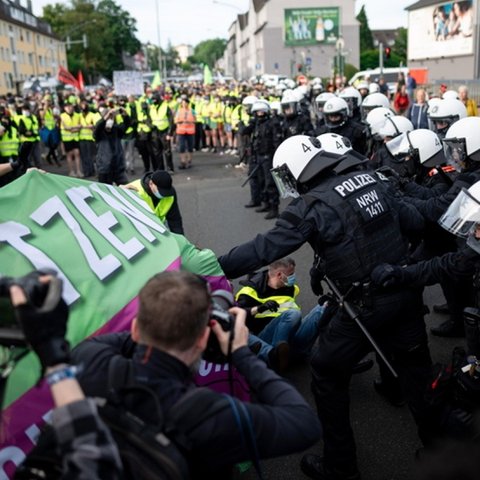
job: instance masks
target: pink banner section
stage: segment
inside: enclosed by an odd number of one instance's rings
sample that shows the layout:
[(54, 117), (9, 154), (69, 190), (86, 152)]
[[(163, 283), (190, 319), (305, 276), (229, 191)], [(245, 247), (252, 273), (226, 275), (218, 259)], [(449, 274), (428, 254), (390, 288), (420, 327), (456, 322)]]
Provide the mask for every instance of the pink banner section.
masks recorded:
[[(33, 447), (41, 427), (44, 423), (53, 405), (50, 393), (46, 385), (43, 381), (40, 385), (32, 388), (2, 411), (2, 418), (0, 436), (0, 478), (11, 478), (17, 465), (22, 462), (26, 455)], [(208, 386), (216, 391), (230, 393), (228, 365), (218, 365), (202, 361), (196, 380), (198, 385)], [(138, 310), (138, 297), (135, 297), (105, 324), (95, 332), (92, 336), (129, 330), (132, 321)], [(249, 400), (249, 388), (244, 379), (234, 369), (232, 376), (234, 391), (234, 396), (244, 400)], [(231, 291), (231, 285), (224, 276), (203, 276), (211, 285), (211, 290), (223, 289)], [(177, 258), (166, 270), (179, 270), (181, 266), (181, 258)]]

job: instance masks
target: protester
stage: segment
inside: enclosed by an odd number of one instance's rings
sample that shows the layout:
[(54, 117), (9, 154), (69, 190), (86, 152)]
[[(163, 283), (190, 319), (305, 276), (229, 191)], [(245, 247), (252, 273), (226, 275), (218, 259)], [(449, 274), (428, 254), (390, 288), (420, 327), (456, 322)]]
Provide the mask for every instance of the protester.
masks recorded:
[(415, 102), (411, 104), (406, 115), (406, 116), (412, 123), (415, 129), (423, 128), (428, 130), (429, 126), (427, 113), (428, 111), (428, 104), (426, 100), (426, 92), (423, 88), (416, 89), (415, 98)]
[(188, 99), (186, 96), (182, 96), (180, 106), (175, 115), (174, 121), (176, 126), (176, 132), (180, 149), (180, 162), (179, 169), (191, 168), (195, 136), (195, 130), (196, 118), (193, 112)]
[(458, 88), (458, 92), (459, 98), (464, 104), (467, 110), (467, 116), (478, 116), (478, 112), (477, 105), (476, 101), (468, 97), (468, 88), (466, 85), (462, 85)]
[(410, 101), (409, 96), (406, 89), (406, 85), (402, 83), (402, 85), (398, 87), (397, 92), (395, 93), (393, 105), (394, 105), (394, 108), (398, 115), (404, 115), (410, 105)]

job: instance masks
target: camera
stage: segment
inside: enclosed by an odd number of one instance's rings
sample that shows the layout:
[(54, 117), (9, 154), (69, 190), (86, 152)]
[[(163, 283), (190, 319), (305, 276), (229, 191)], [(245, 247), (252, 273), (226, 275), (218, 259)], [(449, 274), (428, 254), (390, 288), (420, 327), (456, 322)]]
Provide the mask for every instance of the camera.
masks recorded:
[[(224, 290), (217, 290), (211, 293), (212, 303), (212, 307), (210, 313), (210, 319), (216, 320), (220, 325), (222, 329), (226, 332), (234, 330), (235, 322), (235, 318), (227, 310), (234, 306), (234, 299), (231, 292)], [(222, 364), (227, 363), (228, 359), (222, 352), (217, 338), (215, 334), (211, 333), (208, 342), (207, 347), (203, 354), (204, 360), (215, 363)]]
[(56, 276), (56, 272), (48, 269), (43, 269), (45, 270), (32, 272), (22, 277), (14, 278), (15, 277), (0, 276), (0, 345), (7, 346), (26, 347), (27, 343), (21, 327), (16, 320), (13, 308), (10, 299), (10, 286), (17, 285), (23, 289), (27, 298), (27, 301), (37, 306), (42, 305), (48, 292), (49, 286), (48, 284), (40, 282), (40, 277), (47, 275), (51, 275)]

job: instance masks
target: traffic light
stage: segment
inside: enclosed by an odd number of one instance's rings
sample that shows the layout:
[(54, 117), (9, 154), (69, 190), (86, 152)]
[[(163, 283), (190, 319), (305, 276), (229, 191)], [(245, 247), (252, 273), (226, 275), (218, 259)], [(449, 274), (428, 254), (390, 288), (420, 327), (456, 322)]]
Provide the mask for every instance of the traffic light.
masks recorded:
[(303, 73), (303, 66), (300, 62), (298, 65), (297, 63), (297, 72), (301, 73), (302, 71)]
[(389, 47), (385, 47), (384, 52), (386, 61), (387, 60), (389, 60), (391, 55), (391, 48)]

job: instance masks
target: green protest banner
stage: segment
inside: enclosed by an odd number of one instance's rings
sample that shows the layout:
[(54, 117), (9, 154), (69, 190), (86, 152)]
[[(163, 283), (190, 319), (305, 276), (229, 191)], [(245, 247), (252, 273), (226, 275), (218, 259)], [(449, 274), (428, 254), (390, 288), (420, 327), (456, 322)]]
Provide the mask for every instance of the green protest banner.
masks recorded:
[[(184, 237), (169, 232), (140, 197), (133, 192), (109, 185), (62, 176), (32, 171), (0, 190), (0, 274), (17, 278), (34, 270), (47, 268), (55, 270), (63, 282), (63, 296), (70, 309), (67, 337), (73, 347), (89, 335), (127, 330), (137, 310), (137, 294), (148, 278), (161, 271), (184, 269), (204, 276), (210, 283), (213, 289), (229, 287), (213, 252), (207, 249), (199, 250)], [(33, 445), (39, 430), (37, 425), (47, 418), (51, 405), (50, 393), (45, 385), (36, 386), (40, 376), (40, 365), (34, 354), (30, 353), (17, 364), (9, 378), (3, 406), (0, 442), (0, 478), (7, 478)], [(217, 381), (210, 376), (227, 375), (222, 369), (205, 364), (202, 370), (205, 383)], [(0, 318), (3, 327), (6, 318)]]
[(327, 7), (323, 8), (306, 8), (284, 9), (284, 40), (286, 46), (310, 46), (320, 44), (334, 44), (339, 37), (340, 11), (339, 7)]

